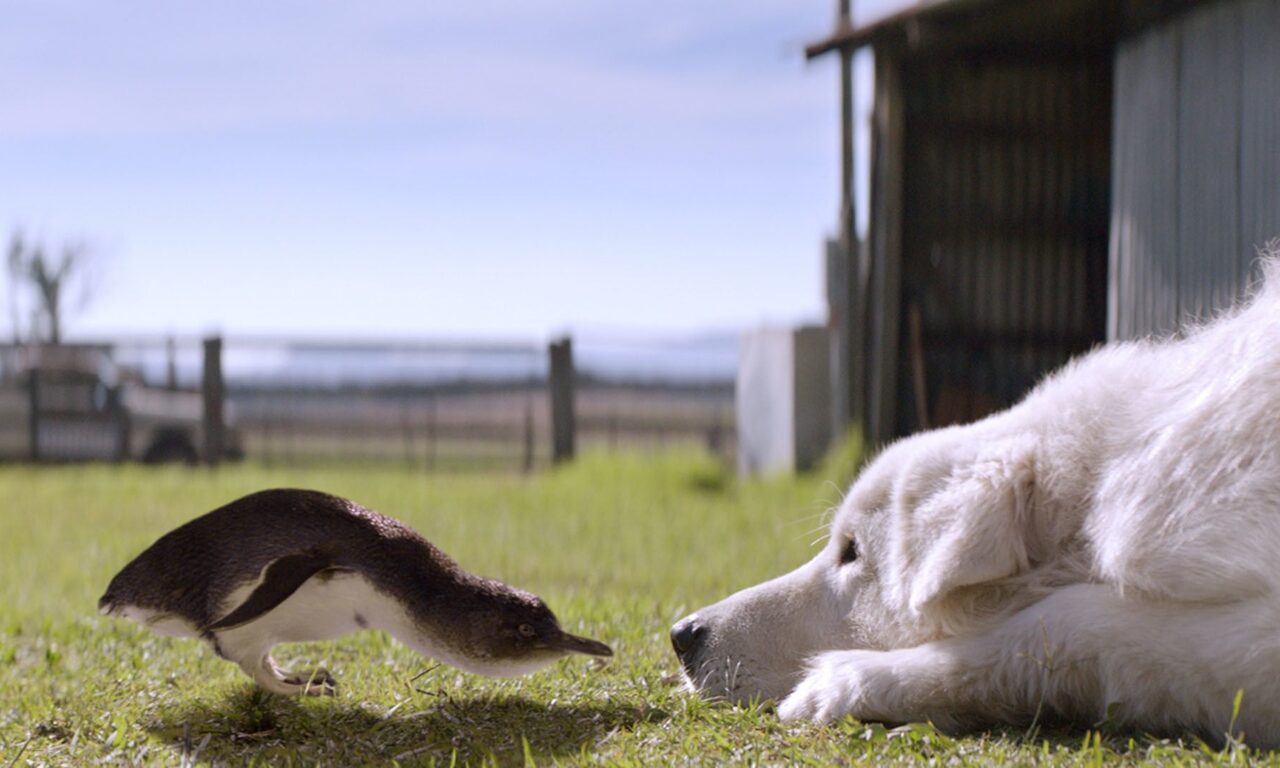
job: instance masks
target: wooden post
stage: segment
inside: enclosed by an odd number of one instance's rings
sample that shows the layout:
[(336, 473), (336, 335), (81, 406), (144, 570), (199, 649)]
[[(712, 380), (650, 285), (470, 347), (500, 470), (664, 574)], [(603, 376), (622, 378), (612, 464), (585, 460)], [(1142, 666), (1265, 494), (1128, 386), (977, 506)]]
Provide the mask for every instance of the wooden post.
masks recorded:
[(111, 389), (109, 411), (116, 425), (116, 444), (115, 461), (122, 462), (129, 460), (131, 456), (132, 430), (132, 422), (130, 414), (122, 401), (122, 388), (118, 385)]
[[(275, 461), (275, 457), (274, 442), (276, 438), (274, 427), (278, 418), (278, 412), (274, 409), (264, 409), (263, 411), (266, 415), (264, 421), (263, 455), (265, 463), (269, 466), (274, 465)], [(259, 403), (266, 398), (260, 393), (254, 397)]]
[(900, 357), (901, 267), (903, 248), (903, 181), (905, 129), (905, 100), (901, 60), (890, 51), (876, 50), (876, 87), (874, 113), (875, 128), (872, 138), (872, 177), (871, 286), (868, 294), (874, 298), (867, 359), (870, 363), (866, 444), (873, 449), (888, 443), (896, 434), (898, 393), (897, 376)]
[(176, 348), (176, 341), (173, 335), (169, 335), (166, 340), (166, 388), (171, 391), (176, 391), (178, 387), (177, 377)]
[(534, 420), (532, 394), (534, 385), (528, 384), (526, 390), (524, 413), (523, 456), (523, 471), (527, 474), (532, 471), (534, 462)]
[(211, 466), (216, 466), (222, 457), (224, 443), (224, 385), (222, 371), (222, 340), (220, 336), (204, 338), (203, 347), (203, 383), (202, 390), (203, 400), (204, 462)]
[[(838, 440), (852, 424), (865, 434), (866, 401), (865, 318), (865, 272), (856, 225), (857, 211), (856, 140), (857, 135), (855, 85), (853, 66), (854, 50), (846, 46), (840, 49), (841, 159), (841, 186), (838, 236), (834, 254), (829, 255), (829, 263), (835, 261), (837, 283), (835, 287), (840, 315), (832, 336), (833, 354), (831, 361), (834, 387), (832, 393), (833, 437)], [(838, 0), (838, 25), (843, 28), (852, 27), (852, 0)]]
[(567, 337), (552, 342), (549, 346), (549, 374), (548, 385), (550, 397), (552, 436), (552, 463), (559, 463), (573, 458), (575, 453), (574, 382), (574, 370), (571, 339)]
[(908, 333), (916, 416), (915, 431), (924, 431), (930, 429), (930, 423), (928, 406), (926, 368), (924, 348), (922, 312), (918, 302), (912, 301), (908, 307)]
[(284, 463), (291, 466), (297, 464), (297, 457), (295, 448), (295, 428), (297, 420), (293, 405), (298, 400), (295, 394), (291, 389), (290, 393), (286, 419), (282, 423), (282, 440), (284, 459)]
[(436, 469), (437, 444), (436, 392), (430, 390), (427, 401), (427, 415), (425, 441), (426, 445), (426, 466), (429, 471)]
[(413, 441), (413, 435), (412, 414), (409, 402), (409, 395), (404, 394), (401, 400), (401, 426), (404, 445), (404, 462), (408, 468), (413, 468), (415, 464)]
[(29, 442), (30, 458), (32, 462), (40, 461), (39, 430), (40, 424), (39, 369), (34, 367), (29, 370)]
[(718, 416), (717, 416), (706, 432), (706, 443), (708, 451), (712, 456), (720, 459), (724, 459), (724, 428)]
[(838, 437), (844, 435), (851, 425), (857, 424), (856, 417), (858, 397), (855, 391), (854, 370), (864, 369), (863, 361), (853, 353), (853, 325), (857, 319), (851, 311), (850, 259), (843, 239), (833, 239), (826, 242), (826, 271), (830, 360), (832, 434)]

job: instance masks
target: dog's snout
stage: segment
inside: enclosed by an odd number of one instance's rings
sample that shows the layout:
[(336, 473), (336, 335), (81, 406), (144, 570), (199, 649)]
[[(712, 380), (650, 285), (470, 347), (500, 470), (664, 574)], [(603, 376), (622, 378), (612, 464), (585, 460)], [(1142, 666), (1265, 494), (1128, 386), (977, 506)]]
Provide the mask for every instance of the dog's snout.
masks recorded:
[(679, 621), (672, 627), (670, 635), (673, 648), (677, 655), (682, 658), (694, 653), (701, 644), (707, 634), (707, 626), (698, 620), (698, 616), (694, 614)]

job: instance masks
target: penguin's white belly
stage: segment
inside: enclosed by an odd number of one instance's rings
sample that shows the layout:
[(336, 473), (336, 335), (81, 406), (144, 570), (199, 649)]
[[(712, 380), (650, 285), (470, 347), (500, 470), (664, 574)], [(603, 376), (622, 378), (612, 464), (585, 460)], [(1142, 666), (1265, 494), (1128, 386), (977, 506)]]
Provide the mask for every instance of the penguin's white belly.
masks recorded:
[[(260, 617), (241, 626), (217, 632), (221, 644), (225, 647), (247, 641), (251, 645), (334, 639), (367, 628), (386, 627), (405, 612), (399, 603), (376, 589), (361, 575), (355, 572), (339, 572), (315, 576), (307, 580), (292, 594), (277, 606)], [(253, 583), (235, 590), (226, 601), (224, 615), (233, 610), (249, 596), (258, 585)]]
[[(445, 638), (438, 637), (413, 618), (402, 603), (375, 588), (363, 575), (355, 571), (327, 571), (308, 579), (280, 604), (253, 620), (224, 630), (215, 630), (212, 636), (171, 615), (130, 606), (113, 609), (111, 613), (138, 621), (160, 634), (184, 637), (204, 636), (220, 655), (239, 664), (252, 676), (263, 669), (274, 668), (268, 655), (272, 647), (280, 643), (303, 642), (333, 639), (365, 629), (382, 629), (421, 654), (475, 673), (503, 677), (524, 674), (549, 664), (555, 657), (515, 661), (497, 660), (460, 651)], [(233, 590), (222, 603), (221, 615), (226, 616), (243, 604), (262, 583), (266, 568), (258, 578)], [(258, 682), (271, 689), (269, 675)]]
[[(260, 617), (243, 625), (216, 632), (217, 647), (226, 658), (237, 661), (258, 656), (279, 643), (332, 639), (366, 628), (385, 630), (398, 640), (421, 654), (466, 670), (488, 674), (520, 674), (524, 669), (490, 670), (488, 664), (454, 648), (451, 644), (427, 631), (412, 617), (402, 603), (378, 590), (358, 572), (342, 571), (335, 574), (311, 577), (281, 604)], [(235, 590), (224, 603), (224, 616), (249, 598), (259, 583), (249, 583)]]

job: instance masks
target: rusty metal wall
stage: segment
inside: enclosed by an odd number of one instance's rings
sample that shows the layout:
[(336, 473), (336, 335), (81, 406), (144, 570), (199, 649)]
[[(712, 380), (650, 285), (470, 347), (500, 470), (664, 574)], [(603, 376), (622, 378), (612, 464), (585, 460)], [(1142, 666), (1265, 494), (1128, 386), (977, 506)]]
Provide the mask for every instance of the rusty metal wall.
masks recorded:
[(1104, 338), (1110, 173), (1111, 59), (1103, 54), (1050, 58), (1033, 55), (915, 60), (904, 67), (906, 145), (902, 269), (902, 322), (897, 428), (899, 433), (972, 419), (1018, 400), (1040, 377)]
[(1143, 32), (1119, 45), (1116, 60), (1116, 106), (1108, 338), (1126, 339), (1173, 333), (1191, 323), (1205, 319), (1238, 300), (1257, 273), (1258, 249), (1280, 234), (1280, 45), (1280, 0), (1228, 0), (1204, 6)]

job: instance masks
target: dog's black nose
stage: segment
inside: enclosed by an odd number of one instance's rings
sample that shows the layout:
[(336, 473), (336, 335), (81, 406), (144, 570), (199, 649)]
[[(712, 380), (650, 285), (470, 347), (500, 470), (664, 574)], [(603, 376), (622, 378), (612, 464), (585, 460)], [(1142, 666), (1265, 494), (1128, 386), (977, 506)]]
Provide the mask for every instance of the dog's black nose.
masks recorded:
[(672, 628), (670, 634), (673, 649), (679, 657), (683, 658), (695, 652), (705, 638), (707, 631), (707, 627), (698, 621), (698, 616), (694, 614), (679, 621)]

